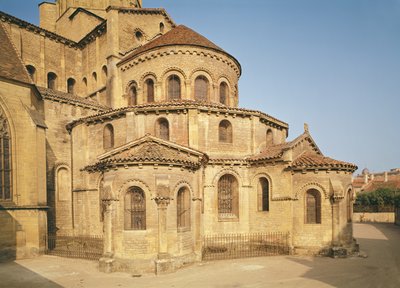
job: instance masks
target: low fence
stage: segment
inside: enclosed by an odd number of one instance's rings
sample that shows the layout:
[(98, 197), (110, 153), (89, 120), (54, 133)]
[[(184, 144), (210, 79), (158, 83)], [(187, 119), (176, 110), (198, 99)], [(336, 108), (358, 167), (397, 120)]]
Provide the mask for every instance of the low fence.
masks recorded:
[(400, 207), (398, 207), (397, 209), (396, 207), (395, 214), (395, 223), (396, 225), (400, 225)]
[(91, 260), (97, 260), (101, 258), (103, 253), (103, 237), (95, 235), (84, 236), (64, 235), (48, 235), (46, 238), (47, 243), (47, 247), (46, 254), (51, 255), (63, 257), (74, 258), (86, 259)]
[(394, 223), (395, 221), (395, 213), (393, 212), (384, 212), (374, 213), (364, 212), (362, 213), (353, 213), (353, 222), (361, 222), (359, 223), (366, 222), (389, 223)]
[(203, 239), (203, 243), (202, 260), (218, 260), (240, 258), (279, 255), (287, 255), (290, 253), (289, 238), (289, 233), (277, 232), (271, 233), (239, 234), (205, 235)]
[(370, 213), (393, 212), (395, 211), (395, 209), (394, 205), (385, 205), (387, 206), (381, 205), (358, 205), (354, 204), (353, 208), (353, 212), (356, 213)]

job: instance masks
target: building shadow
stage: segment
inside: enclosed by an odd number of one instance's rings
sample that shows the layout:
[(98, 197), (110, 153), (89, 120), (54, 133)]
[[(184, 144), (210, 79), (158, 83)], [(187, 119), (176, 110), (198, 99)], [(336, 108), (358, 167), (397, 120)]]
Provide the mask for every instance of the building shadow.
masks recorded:
[(354, 224), (355, 236), (360, 246), (362, 258), (358, 256), (340, 259), (334, 259), (327, 257), (319, 257), (305, 258), (289, 257), (290, 260), (304, 266), (308, 267), (307, 271), (299, 277), (314, 280), (335, 287), (374, 287), (372, 288), (381, 287), (387, 288), (396, 287), (400, 287), (400, 227), (393, 224)]
[(17, 251), (16, 246), (17, 248), (17, 233), (20, 227), (19, 223), (15, 220), (6, 207), (0, 204), (0, 263), (6, 261), (15, 260)]
[(9, 288), (25, 287), (34, 288), (57, 288), (64, 287), (28, 269), (14, 262), (0, 262), (0, 287)]

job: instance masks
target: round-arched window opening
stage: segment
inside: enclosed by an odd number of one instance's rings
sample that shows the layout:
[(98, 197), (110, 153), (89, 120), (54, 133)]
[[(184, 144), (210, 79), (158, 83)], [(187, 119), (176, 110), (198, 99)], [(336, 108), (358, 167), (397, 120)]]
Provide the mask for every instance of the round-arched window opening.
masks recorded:
[(135, 36), (137, 40), (137, 41), (142, 42), (143, 40), (143, 36), (142, 32), (138, 31), (135, 32)]
[(160, 29), (160, 33), (164, 33), (165, 25), (161, 22), (159, 26)]

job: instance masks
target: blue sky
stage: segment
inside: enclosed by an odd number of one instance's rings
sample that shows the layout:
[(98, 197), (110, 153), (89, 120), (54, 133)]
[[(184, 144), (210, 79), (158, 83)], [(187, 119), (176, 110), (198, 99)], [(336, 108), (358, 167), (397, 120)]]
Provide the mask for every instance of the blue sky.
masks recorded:
[[(367, 166), (370, 171), (382, 171), (400, 166), (400, 0), (255, 0), (251, 1), (235, 0), (143, 0), (144, 7), (164, 7), (177, 24), (183, 24), (197, 31), (236, 57), (241, 63), (243, 72), (239, 85), (241, 107), (260, 110), (290, 124), (289, 139), (293, 139), (303, 132), (303, 122), (309, 123), (311, 134), (324, 154), (329, 157), (354, 163), (361, 169)], [(33, 23), (38, 24), (38, 13), (37, 4), (43, 1), (29, 0), (0, 0), (0, 10)]]

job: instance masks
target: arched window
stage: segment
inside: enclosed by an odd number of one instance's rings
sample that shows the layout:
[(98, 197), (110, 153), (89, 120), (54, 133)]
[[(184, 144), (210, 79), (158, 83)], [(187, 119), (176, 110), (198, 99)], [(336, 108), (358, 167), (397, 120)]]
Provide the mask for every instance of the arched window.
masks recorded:
[(272, 145), (273, 143), (273, 133), (271, 129), (268, 129), (266, 133), (266, 145)]
[(105, 85), (107, 84), (108, 70), (106, 65), (105, 64), (102, 68), (102, 84)]
[(93, 90), (96, 90), (97, 86), (97, 74), (98, 73), (94, 72), (92, 74), (92, 86)]
[(137, 89), (136, 84), (132, 84), (129, 89), (129, 94), (128, 105), (132, 106), (137, 105)]
[(160, 138), (165, 140), (169, 140), (169, 123), (167, 119), (163, 118), (159, 119), (158, 119), (156, 127), (156, 136)]
[(220, 218), (228, 217), (238, 217), (238, 209), (239, 205), (238, 200), (238, 183), (235, 177), (229, 174), (225, 174), (219, 179), (218, 184), (218, 213)]
[(145, 196), (144, 191), (140, 188), (135, 186), (130, 188), (127, 192), (125, 196), (124, 203), (125, 207), (125, 213), (124, 222), (125, 230), (146, 230), (146, 207)]
[(159, 24), (160, 32), (160, 33), (164, 33), (165, 26), (162, 22)]
[(139, 31), (136, 31), (135, 34), (136, 39), (138, 42), (142, 42), (144, 37), (143, 38), (143, 33)]
[(227, 105), (228, 103), (228, 85), (224, 82), (223, 81), (220, 85), (219, 94), (219, 99), (220, 103)]
[(176, 100), (181, 98), (181, 87), (180, 78), (176, 75), (171, 75), (168, 79), (168, 99), (171, 100)]
[(85, 76), (82, 80), (82, 90), (85, 95), (88, 93), (88, 86), (87, 79)]
[(222, 120), (219, 125), (219, 142), (226, 143), (232, 143), (232, 127), (231, 123), (227, 120)]
[(208, 91), (209, 89), (208, 80), (205, 76), (199, 75), (195, 80), (195, 99), (201, 101), (207, 101), (208, 99)]
[(177, 225), (178, 229), (185, 229), (185, 230), (190, 228), (190, 198), (190, 194), (189, 190), (185, 187), (183, 187), (179, 189), (177, 196)]
[(12, 201), (12, 180), (11, 159), (11, 143), (9, 127), (8, 122), (3, 112), (0, 109), (0, 201)]
[(306, 224), (320, 224), (321, 222), (321, 197), (320, 192), (314, 189), (311, 189), (306, 192)]
[(75, 85), (76, 81), (72, 78), (69, 78), (67, 81), (67, 92), (73, 94), (74, 94), (75, 89)]
[(154, 81), (151, 79), (147, 79), (145, 83), (146, 87), (147, 101), (149, 103), (154, 102)]
[(347, 193), (347, 221), (348, 223), (352, 222), (352, 206), (353, 194), (351, 189), (349, 189)]
[(269, 211), (269, 183), (267, 179), (265, 178), (261, 178), (259, 179), (258, 188), (258, 199), (259, 199), (258, 203), (259, 207), (259, 211)]
[(111, 124), (107, 124), (104, 128), (103, 133), (103, 148), (106, 149), (106, 150), (114, 147), (114, 130), (112, 125)]
[(34, 83), (36, 83), (36, 71), (35, 67), (31, 65), (27, 65), (26, 68), (28, 72), (29, 75)]
[(57, 88), (56, 84), (57, 76), (55, 73), (51, 72), (49, 72), (47, 76), (47, 88), (54, 90), (58, 89)]

